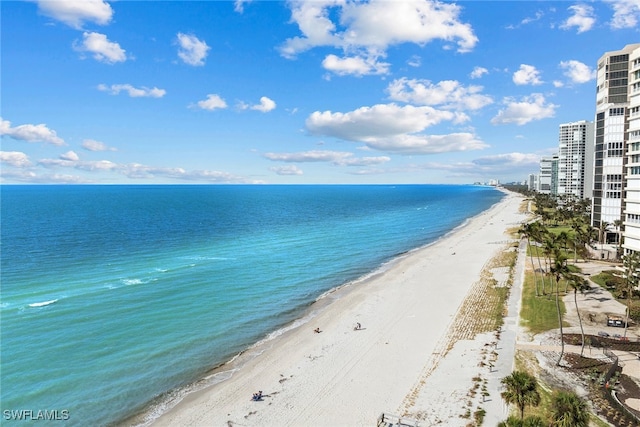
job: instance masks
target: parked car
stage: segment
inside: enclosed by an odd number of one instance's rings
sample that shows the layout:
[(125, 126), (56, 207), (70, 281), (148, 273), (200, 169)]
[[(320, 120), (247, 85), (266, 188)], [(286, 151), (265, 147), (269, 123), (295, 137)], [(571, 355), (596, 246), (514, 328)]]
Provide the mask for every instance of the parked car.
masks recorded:
[(599, 336), (603, 337), (607, 337), (611, 336), (606, 332), (602, 331), (599, 331), (598, 334)]
[(607, 326), (618, 327), (625, 327), (625, 322), (623, 318), (622, 317), (614, 316), (609, 316), (607, 320)]

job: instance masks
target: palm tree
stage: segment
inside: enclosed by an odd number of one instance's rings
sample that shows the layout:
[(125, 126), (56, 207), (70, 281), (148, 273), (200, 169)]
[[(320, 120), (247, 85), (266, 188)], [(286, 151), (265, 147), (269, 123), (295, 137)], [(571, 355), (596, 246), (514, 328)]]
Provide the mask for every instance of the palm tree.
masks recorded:
[(559, 390), (554, 392), (551, 399), (551, 406), (552, 426), (563, 427), (587, 427), (589, 423), (589, 413), (586, 402), (573, 392), (563, 391)]
[(583, 356), (584, 349), (585, 345), (585, 338), (583, 326), (581, 317), (579, 312), (577, 300), (577, 292), (580, 291), (581, 293), (590, 288), (587, 280), (575, 274), (570, 273), (564, 277), (566, 281), (574, 290), (574, 302), (578, 318), (581, 331), (581, 339), (582, 343), (581, 350), (581, 356)]
[(507, 404), (513, 404), (517, 406), (520, 412), (520, 420), (524, 420), (524, 410), (526, 406), (538, 406), (540, 402), (540, 396), (537, 389), (538, 384), (536, 378), (523, 371), (514, 371), (508, 376), (502, 379), (501, 384), (507, 389), (500, 394)]
[(602, 251), (605, 242), (606, 234), (607, 229), (610, 224), (605, 221), (601, 221), (599, 226), (598, 229), (599, 237), (599, 241), (601, 244), (601, 249)]
[[(543, 224), (539, 222), (535, 222), (531, 224), (532, 228), (530, 231), (531, 232), (531, 236), (537, 244), (534, 245), (536, 252), (536, 257), (538, 260), (539, 271), (546, 271), (542, 267), (540, 253), (539, 244), (545, 240), (545, 236), (547, 233), (547, 231)], [(543, 273), (542, 278), (542, 290), (541, 295), (544, 295), (545, 291), (545, 278)]]
[(637, 286), (639, 279), (637, 274), (640, 267), (640, 252), (633, 251), (626, 255), (623, 260), (623, 264), (625, 271), (625, 279), (627, 298), (627, 304), (625, 320), (625, 325), (624, 336), (626, 338), (631, 306), (631, 297), (636, 286)]
[(555, 239), (557, 243), (561, 245), (565, 252), (567, 252), (567, 247), (570, 239), (568, 233), (565, 231), (561, 231), (556, 237)]
[(524, 234), (527, 239), (527, 249), (529, 253), (534, 277), (535, 292), (537, 297), (539, 294), (538, 287), (537, 274), (536, 269), (534, 264), (531, 241), (532, 236), (534, 232), (534, 227), (533, 223), (527, 223), (522, 225), (519, 231), (520, 233)]
[(578, 217), (573, 219), (571, 226), (573, 231), (573, 235), (574, 257), (574, 263), (577, 263), (577, 253), (578, 241), (580, 241), (580, 234), (582, 226), (582, 224)]
[(547, 423), (545, 423), (543, 419), (537, 416), (530, 416), (520, 419), (514, 416), (509, 416), (506, 420), (499, 423), (497, 427), (547, 427)]
[(622, 240), (621, 225), (623, 224), (622, 220), (618, 219), (616, 219), (613, 224), (616, 228), (618, 244), (618, 247), (616, 253), (616, 258), (620, 258), (622, 250)]
[(560, 309), (559, 296), (559, 285), (560, 279), (570, 274), (570, 272), (566, 263), (566, 256), (556, 247), (553, 251), (554, 259), (550, 269), (552, 274), (555, 279), (556, 288), (555, 299), (558, 317), (561, 340), (561, 352), (556, 366), (560, 366), (561, 361), (564, 353), (564, 341), (563, 336), (562, 313)]

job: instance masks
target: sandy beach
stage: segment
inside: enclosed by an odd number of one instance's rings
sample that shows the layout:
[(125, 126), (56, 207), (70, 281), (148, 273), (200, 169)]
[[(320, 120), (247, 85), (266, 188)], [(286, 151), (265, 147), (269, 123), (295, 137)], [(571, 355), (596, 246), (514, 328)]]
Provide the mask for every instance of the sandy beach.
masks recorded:
[[(513, 244), (512, 236), (506, 234), (507, 229), (517, 227), (526, 217), (519, 210), (523, 198), (509, 192), (502, 201), (433, 245), (412, 252), (392, 263), (386, 271), (335, 291), (314, 306), (306, 319), (280, 336), (250, 350), (236, 360), (230, 378), (186, 396), (172, 408), (154, 421), (153, 426), (219, 426), (226, 425), (259, 426), (372, 426), (383, 412), (422, 420), (421, 425), (440, 423), (463, 426), (470, 422), (461, 415), (475, 410), (478, 402), (487, 400), (487, 414), (499, 419), (507, 411), (495, 390), (476, 396), (473, 405), (464, 399), (479, 374), (485, 375), (484, 384), (497, 384), (497, 376), (510, 371), (511, 363), (508, 357), (499, 361), (504, 365), (500, 373), (491, 366), (480, 372), (479, 361), (486, 356), (487, 345), (495, 339), (490, 332), (468, 341), (464, 335), (456, 336), (455, 325), (465, 301), (474, 290), (487, 263), (498, 253)], [(260, 390), (264, 393), (261, 401), (251, 401), (252, 394)], [(357, 323), (361, 324), (361, 330), (353, 330)]]

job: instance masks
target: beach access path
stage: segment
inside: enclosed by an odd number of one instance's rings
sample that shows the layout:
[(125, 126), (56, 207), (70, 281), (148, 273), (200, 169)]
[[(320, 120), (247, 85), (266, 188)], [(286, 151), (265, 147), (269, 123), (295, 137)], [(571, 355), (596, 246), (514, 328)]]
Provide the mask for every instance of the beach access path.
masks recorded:
[[(466, 426), (471, 412), (481, 408), (487, 411), (487, 423), (506, 418), (507, 410), (499, 395), (499, 380), (511, 372), (516, 333), (511, 341), (511, 325), (517, 324), (516, 300), (509, 302), (509, 313), (498, 344), (492, 331), (473, 338), (459, 342), (452, 326), (462, 306), (490, 260), (514, 242), (506, 231), (519, 225), (527, 216), (519, 211), (523, 198), (508, 192), (503, 200), (436, 243), (410, 253), (393, 263), (386, 271), (333, 292), (307, 316), (305, 323), (243, 354), (241, 360), (235, 360), (231, 378), (188, 395), (153, 422), (153, 426), (276, 426), (372, 426), (383, 412), (419, 419), (420, 425), (430, 425), (436, 422), (449, 426)], [(260, 389), (263, 393), (262, 401), (252, 401), (250, 397)], [(477, 381), (480, 385), (473, 397), (469, 396)], [(360, 330), (353, 330), (357, 322), (363, 326)]]

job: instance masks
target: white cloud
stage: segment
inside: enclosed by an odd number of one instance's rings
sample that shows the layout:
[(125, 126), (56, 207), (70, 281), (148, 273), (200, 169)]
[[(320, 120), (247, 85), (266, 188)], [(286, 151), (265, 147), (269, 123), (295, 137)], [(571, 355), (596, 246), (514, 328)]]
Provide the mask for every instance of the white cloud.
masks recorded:
[(482, 166), (489, 166), (505, 168), (512, 168), (525, 166), (526, 167), (539, 167), (540, 156), (533, 154), (515, 152), (513, 153), (508, 153), (482, 157), (474, 160), (473, 163)]
[(407, 43), (422, 45), (437, 40), (456, 45), (459, 52), (467, 52), (473, 49), (478, 41), (470, 25), (460, 22), (459, 17), (461, 9), (458, 5), (431, 0), (412, 0), (400, 1), (372, 0), (368, 2), (356, 2), (337, 0), (321, 0), (313, 1), (293, 0), (288, 3), (291, 9), (291, 21), (297, 24), (302, 35), (287, 39), (280, 49), (282, 55), (291, 59), (300, 53), (318, 46), (327, 46), (341, 49), (346, 57), (339, 61), (336, 55), (326, 58), (325, 68), (351, 75), (355, 69), (362, 73), (368, 68), (372, 73), (382, 73), (388, 66), (370, 58), (385, 57), (385, 51), (389, 46)]
[(72, 168), (91, 172), (96, 171), (118, 171), (121, 167), (117, 164), (108, 160), (88, 161), (82, 161), (78, 155), (72, 151), (62, 154), (56, 159), (42, 159), (38, 161), (38, 165), (48, 168), (56, 168), (60, 167), (65, 168)]
[(294, 165), (288, 165), (284, 166), (272, 167), (269, 169), (279, 175), (286, 175), (284, 176), (291, 175), (303, 175), (303, 171), (296, 166)]
[(419, 67), (421, 64), (421, 57), (417, 55), (412, 55), (412, 56), (408, 61), (407, 59), (407, 64), (412, 67)]
[(211, 111), (217, 109), (223, 109), (227, 108), (227, 104), (219, 95), (215, 94), (208, 94), (207, 99), (203, 100), (197, 102), (197, 107), (203, 109)]
[(351, 74), (356, 76), (386, 74), (389, 72), (390, 63), (378, 62), (378, 57), (372, 56), (366, 57), (356, 56), (339, 58), (335, 55), (331, 54), (326, 56), (322, 63), (323, 68), (338, 75), (347, 75)]
[(507, 107), (499, 112), (491, 121), (492, 124), (512, 124), (523, 125), (532, 121), (539, 120), (546, 118), (554, 117), (557, 105), (547, 103), (543, 95), (538, 93), (535, 93), (527, 97), (524, 97), (520, 102), (516, 101), (512, 98), (505, 98), (504, 103)]
[(79, 160), (79, 156), (73, 151), (68, 151), (68, 152), (61, 155), (60, 156), (61, 159), (64, 160), (74, 161), (74, 162)]
[(11, 122), (0, 118), (0, 135), (6, 135), (14, 139), (29, 142), (43, 142), (59, 146), (66, 145), (63, 139), (57, 136), (56, 131), (50, 129), (44, 124), (35, 125), (31, 124), (20, 125), (15, 127), (11, 127)]
[(32, 170), (26, 170), (22, 169), (18, 170), (13, 170), (1, 169), (0, 173), (3, 178), (26, 183), (45, 183), (50, 184), (54, 183), (77, 184), (91, 183), (92, 181), (76, 175), (60, 174), (38, 174)]
[(130, 97), (146, 97), (159, 98), (163, 97), (166, 93), (165, 89), (160, 89), (156, 87), (152, 88), (143, 87), (137, 88), (129, 84), (116, 84), (109, 86), (102, 84), (98, 85), (98, 90), (108, 92), (113, 95), (117, 95), (122, 91), (127, 92)]
[(199, 181), (217, 183), (254, 183), (254, 181), (248, 180), (242, 177), (226, 172), (221, 171), (205, 170), (187, 171), (182, 168), (168, 168), (154, 167), (136, 163), (132, 163), (120, 166), (121, 173), (130, 178), (137, 179), (151, 179), (161, 177), (191, 181)]
[(26, 154), (22, 152), (12, 151), (0, 151), (0, 162), (5, 163), (12, 166), (21, 168), (31, 166), (31, 162)]
[(267, 97), (264, 96), (260, 98), (260, 104), (254, 105), (250, 107), (250, 109), (260, 111), (264, 113), (274, 110), (276, 108), (276, 104), (274, 101)]
[(86, 150), (94, 152), (105, 151), (117, 151), (117, 149), (112, 147), (110, 147), (103, 143), (102, 142), (90, 139), (85, 139), (82, 143), (82, 148), (86, 149)]
[(272, 161), (293, 162), (301, 163), (306, 162), (325, 162), (340, 166), (365, 166), (383, 163), (392, 160), (386, 156), (368, 157), (356, 158), (352, 152), (344, 152), (324, 150), (314, 150), (310, 151), (289, 153), (266, 153), (262, 156)]
[(594, 16), (594, 11), (593, 7), (585, 4), (577, 4), (569, 7), (568, 10), (574, 13), (559, 27), (563, 29), (570, 29), (576, 26), (578, 34), (591, 30), (596, 20)]
[(210, 48), (205, 42), (200, 40), (193, 35), (187, 35), (182, 33), (178, 33), (177, 36), (179, 47), (178, 55), (186, 64), (194, 66), (202, 66)]
[(496, 178), (494, 177), (508, 174), (518, 176), (524, 176), (528, 173), (539, 168), (539, 164), (540, 156), (533, 154), (515, 152), (481, 157), (468, 162), (446, 163), (436, 163), (432, 162), (419, 165), (422, 169), (439, 170), (446, 171), (448, 176), (467, 177), (477, 177)]
[(58, 0), (38, 0), (38, 6), (39, 12), (46, 16), (53, 18), (77, 29), (81, 29), (85, 22), (92, 22), (101, 25), (107, 25), (111, 20), (113, 15), (113, 11), (110, 5), (106, 2), (102, 0), (68, 0), (64, 1)]
[(234, 11), (238, 12), (239, 13), (243, 13), (244, 11), (244, 5), (249, 3), (253, 0), (235, 0), (234, 5)]
[[(60, 155), (57, 159), (42, 159), (38, 161), (38, 165), (49, 169), (62, 168), (70, 168), (92, 173), (110, 172), (120, 174), (132, 179), (143, 179), (166, 178), (193, 181), (220, 183), (260, 183), (259, 181), (249, 180), (233, 174), (219, 171), (205, 170), (188, 171), (179, 167), (171, 168), (155, 167), (137, 163), (119, 164), (107, 160), (89, 161), (82, 161), (76, 153), (72, 151)], [(29, 176), (13, 177), (22, 181), (38, 182), (42, 181), (61, 182), (90, 182), (86, 178), (82, 178), (66, 175), (67, 179), (53, 179), (49, 174), (45, 179), (41, 176), (33, 174)]]
[(524, 25), (540, 20), (544, 15), (545, 14), (541, 11), (537, 11), (533, 17), (527, 17), (522, 20), (520, 24)]
[(515, 25), (511, 24), (506, 26), (506, 29), (508, 29), (512, 30), (539, 20), (544, 16), (544, 12), (542, 11), (537, 11), (534, 16), (530, 17), (526, 17), (519, 22), (519, 23)]
[(440, 106), (447, 109), (472, 110), (476, 110), (492, 103), (494, 101), (489, 96), (481, 94), (483, 87), (474, 85), (465, 87), (457, 81), (453, 80), (442, 81), (436, 84), (431, 83), (429, 80), (422, 80), (402, 78), (392, 81), (387, 88), (390, 99), (403, 102), (424, 105)]
[(465, 114), (435, 109), (429, 106), (408, 106), (400, 107), (395, 104), (379, 104), (372, 107), (363, 107), (347, 113), (333, 113), (329, 111), (312, 113), (306, 120), (306, 127), (312, 134), (329, 136), (346, 140), (364, 143), (369, 148), (393, 153), (410, 154), (426, 154), (453, 151), (475, 150), (485, 148), (486, 144), (479, 140), (474, 135), (467, 133), (456, 133), (448, 135), (426, 135), (421, 133), (427, 128), (443, 121), (451, 121), (455, 123), (460, 123), (469, 119)]
[(481, 78), (483, 75), (488, 74), (488, 70), (486, 68), (482, 67), (476, 66), (470, 74), (470, 78), (475, 79)]
[(640, 0), (605, 0), (610, 4), (614, 11), (614, 14), (610, 23), (611, 28), (616, 29), (633, 28), (637, 28), (640, 17)]
[(313, 134), (321, 134), (347, 140), (367, 143), (378, 138), (410, 133), (420, 132), (429, 127), (446, 120), (455, 121), (464, 121), (469, 118), (464, 115), (435, 109), (429, 106), (414, 107), (409, 105), (401, 107), (395, 104), (379, 104), (372, 107), (363, 107), (347, 113), (333, 113), (329, 111), (322, 112), (316, 111), (309, 116), (306, 121), (306, 127)]
[(525, 64), (521, 64), (520, 69), (513, 74), (513, 82), (517, 85), (525, 85), (529, 84), (534, 85), (539, 85), (543, 83), (540, 79), (540, 72), (533, 66)]
[(387, 138), (378, 138), (366, 144), (372, 148), (382, 151), (407, 155), (420, 155), (462, 151), (481, 150), (489, 146), (471, 133), (452, 133), (443, 135), (397, 135)]
[(116, 163), (106, 160), (99, 160), (97, 161), (88, 161), (78, 162), (75, 167), (82, 170), (93, 171), (103, 171), (116, 170), (120, 167)]
[(567, 61), (561, 61), (559, 65), (561, 69), (565, 69), (564, 75), (568, 77), (573, 83), (585, 83), (592, 80), (596, 78), (596, 70), (592, 70), (590, 67), (583, 63), (576, 60), (571, 60)]
[(127, 60), (126, 52), (118, 43), (112, 42), (107, 39), (106, 35), (93, 32), (84, 32), (82, 42), (75, 41), (73, 46), (76, 51), (92, 53), (95, 60), (110, 64), (118, 62), (123, 62)]

